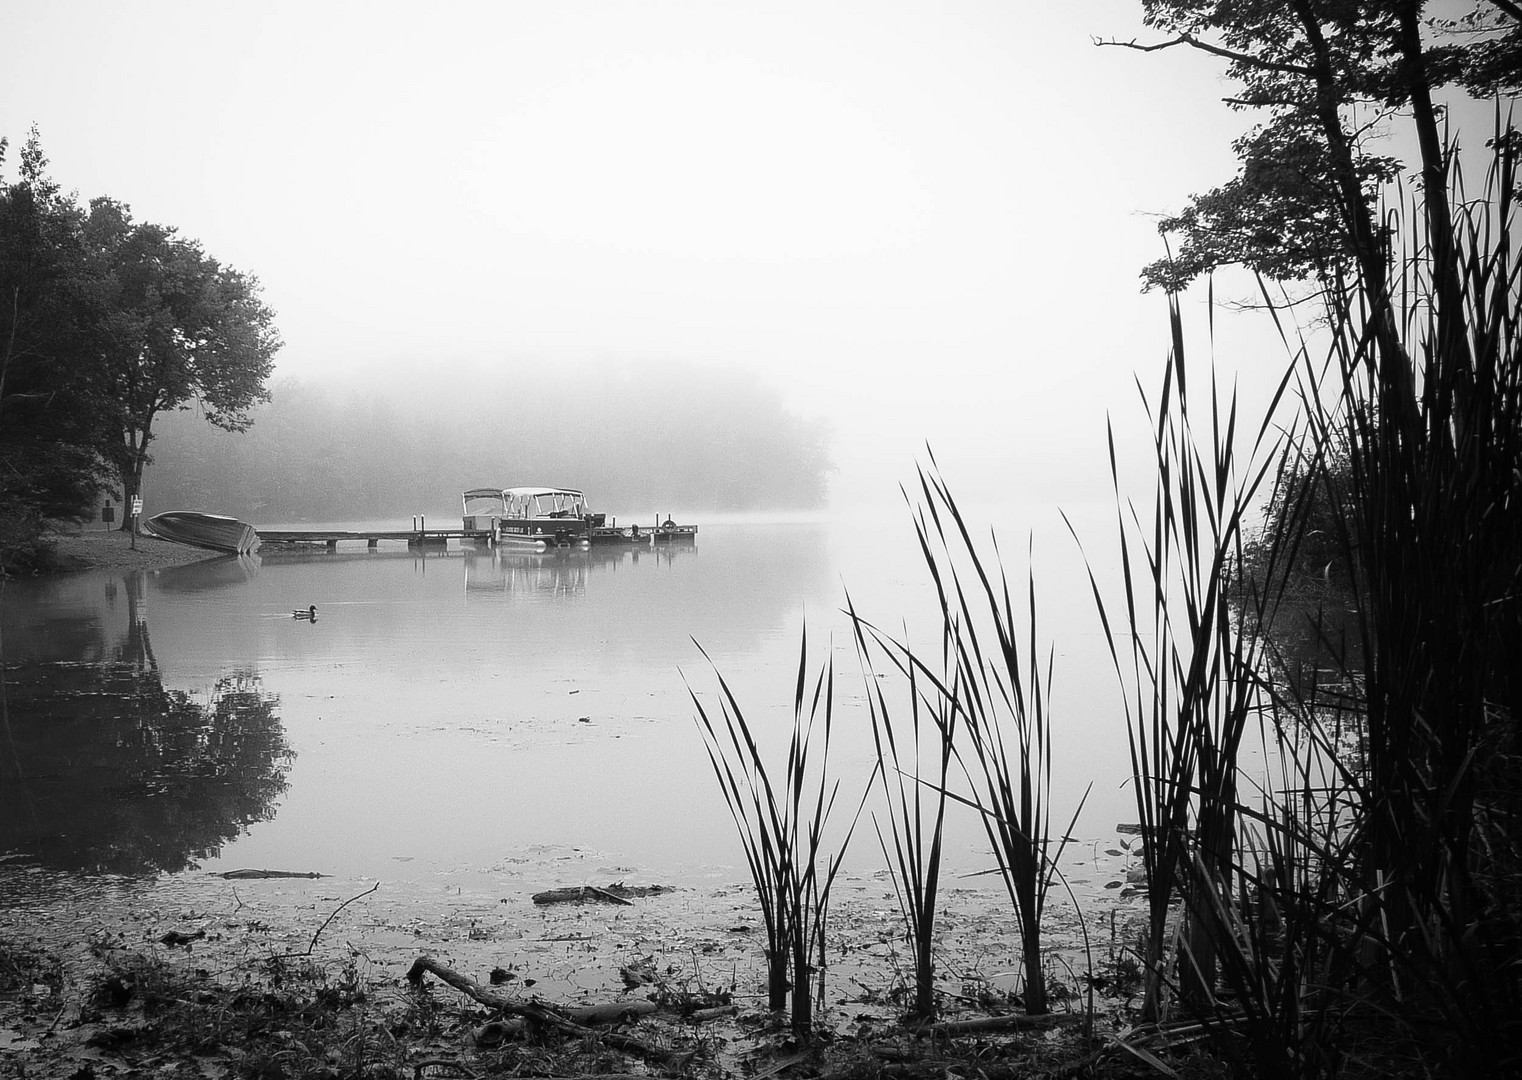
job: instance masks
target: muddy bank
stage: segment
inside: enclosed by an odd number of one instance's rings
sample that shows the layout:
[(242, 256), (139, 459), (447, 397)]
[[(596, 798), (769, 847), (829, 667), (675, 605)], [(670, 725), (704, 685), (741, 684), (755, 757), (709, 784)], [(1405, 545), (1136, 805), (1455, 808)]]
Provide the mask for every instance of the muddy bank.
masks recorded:
[[(787, 1070), (793, 1075), (877, 1075), (884, 1065), (968, 1053), (990, 1077), (1009, 1069), (1028, 1076), (1082, 1061), (1103, 1045), (1084, 1035), (1078, 1017), (1089, 1005), (1087, 967), (1113, 968), (1117, 935), (1108, 915), (1131, 907), (1102, 900), (1088, 915), (1091, 952), (1070, 912), (1050, 912), (1048, 966), (1064, 1022), (953, 1040), (912, 1035), (899, 1022), (911, 997), (906, 949), (889, 880), (878, 874), (839, 881), (833, 905), (822, 1023), (830, 1034), (821, 1051), (803, 1054), (765, 1007), (763, 936), (750, 884), (740, 881), (633, 895), (631, 904), (536, 904), (523, 890), (463, 890), (438, 883), (329, 878), (227, 879), (200, 871), (148, 880), (60, 875), (0, 859), (0, 967), (7, 955), (47, 958), (0, 990), (0, 1076), (120, 1075), (144, 1069), (161, 1073), (193, 1058), (198, 1077), (322, 1075), (322, 1046), (345, 1053), (370, 1039), (367, 1066), (331, 1060), (339, 1075), (410, 1077), (449, 1067), (451, 1075), (643, 1072), (653, 1064), (632, 1047), (645, 1043), (682, 1058), (688, 1075), (713, 1077)], [(993, 889), (951, 888), (945, 892), (938, 953), (943, 1015), (952, 1020), (1017, 1014), (1018, 933), (1006, 899)], [(432, 979), (419, 988), (405, 978), (422, 955), (504, 995), (560, 1007), (643, 1003), (637, 1022), (625, 1015), (619, 1038), (588, 1039), (520, 1029), (461, 993)], [(1125, 1016), (1126, 992), (1094, 999), (1099, 1027), (1112, 1033)], [(258, 1013), (223, 1030), (241, 1010)]]
[(67, 573), (98, 569), (123, 570), (151, 570), (183, 565), (217, 557), (217, 553), (140, 534), (134, 547), (131, 536), (113, 527), (108, 529), (97, 525), (77, 530), (61, 530), (49, 535), (48, 541), (53, 544), (60, 564), (57, 573)]

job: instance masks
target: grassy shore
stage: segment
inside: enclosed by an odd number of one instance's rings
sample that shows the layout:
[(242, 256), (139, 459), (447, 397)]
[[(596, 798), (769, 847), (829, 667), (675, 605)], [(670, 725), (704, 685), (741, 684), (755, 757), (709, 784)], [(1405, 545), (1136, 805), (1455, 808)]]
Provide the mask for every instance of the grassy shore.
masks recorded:
[(115, 528), (106, 528), (96, 525), (78, 529), (65, 528), (50, 535), (48, 539), (54, 545), (59, 565), (58, 572), (65, 573), (97, 569), (128, 570), (150, 570), (182, 565), (217, 557), (213, 552), (140, 534), (134, 543), (130, 535)]

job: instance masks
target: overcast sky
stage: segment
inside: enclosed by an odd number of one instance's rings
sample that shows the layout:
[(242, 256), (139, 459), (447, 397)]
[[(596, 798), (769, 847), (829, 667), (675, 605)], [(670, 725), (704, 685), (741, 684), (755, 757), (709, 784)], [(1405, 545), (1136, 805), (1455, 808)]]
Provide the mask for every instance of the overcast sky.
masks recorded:
[(519, 358), (554, 365), (672, 359), (755, 370), (784, 388), (795, 408), (834, 424), (842, 504), (893, 491), (928, 439), (952, 475), (1018, 500), (1102, 494), (1105, 411), (1136, 412), (1133, 373), (1155, 373), (1167, 350), (1164, 300), (1138, 294), (1138, 268), (1162, 253), (1153, 217), (1231, 175), (1230, 139), (1245, 122), (1221, 105), (1220, 64), (1205, 56), (1095, 48), (1092, 37), (1145, 38), (1136, 2), (645, 0), (420, 3), (0, 1), (0, 130), (16, 148), (38, 123), (54, 177), (86, 198), (105, 193), (129, 203), (139, 219), (174, 224), (221, 260), (260, 277), (286, 343), (278, 373), (335, 385), (393, 371), (413, 380)]

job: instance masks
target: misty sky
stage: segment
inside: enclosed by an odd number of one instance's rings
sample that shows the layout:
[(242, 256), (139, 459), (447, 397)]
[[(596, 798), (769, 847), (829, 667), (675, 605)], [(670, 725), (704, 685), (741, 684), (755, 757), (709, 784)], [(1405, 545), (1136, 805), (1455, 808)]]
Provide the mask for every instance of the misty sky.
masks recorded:
[[(928, 439), (952, 476), (1015, 500), (1103, 495), (1105, 411), (1136, 414), (1134, 373), (1156, 373), (1167, 351), (1165, 301), (1138, 293), (1138, 268), (1163, 253), (1152, 218), (1231, 175), (1230, 140), (1246, 122), (1223, 106), (1219, 63), (1201, 55), (1095, 48), (1092, 37), (1147, 38), (1136, 2), (647, 0), (418, 3), (0, 1), (0, 129), (17, 149), (35, 120), (57, 180), (86, 198), (105, 193), (129, 203), (139, 219), (174, 224), (221, 260), (260, 277), (286, 343), (277, 373), (328, 384), (405, 385), (513, 360), (569, 367), (672, 359), (755, 370), (784, 388), (793, 407), (835, 425), (841, 504), (892, 494)], [(1217, 323), (1217, 348), (1234, 357), (1283, 355), (1230, 340), (1233, 328)]]

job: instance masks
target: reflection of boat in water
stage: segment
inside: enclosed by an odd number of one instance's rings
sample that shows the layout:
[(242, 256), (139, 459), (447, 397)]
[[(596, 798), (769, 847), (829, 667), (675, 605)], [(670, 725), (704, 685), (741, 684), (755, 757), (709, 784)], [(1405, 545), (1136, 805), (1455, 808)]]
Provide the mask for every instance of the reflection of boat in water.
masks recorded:
[(143, 521), (144, 531), (161, 539), (197, 547), (234, 554), (249, 554), (259, 546), (259, 538), (253, 527), (235, 518), (192, 511), (169, 511)]
[(180, 593), (192, 593), (246, 583), (256, 578), (261, 562), (259, 555), (227, 555), (173, 567), (167, 567), (153, 572), (155, 584), (159, 589)]
[(504, 546), (490, 551), (483, 549), (465, 551), (465, 585), (467, 592), (488, 592), (534, 594), (570, 594), (584, 592), (593, 577), (639, 567), (670, 566), (674, 560), (694, 557), (697, 545), (598, 544), (590, 547), (554, 547), (536, 550), (525, 547)]
[(545, 487), (518, 487), (501, 489), (477, 488), (463, 492), (463, 529), (468, 532), (489, 532), (498, 545), (538, 551), (551, 548), (695, 542), (697, 526), (676, 524), (670, 517), (651, 526), (634, 525), (623, 527), (608, 522), (605, 514), (590, 512), (581, 490)]

